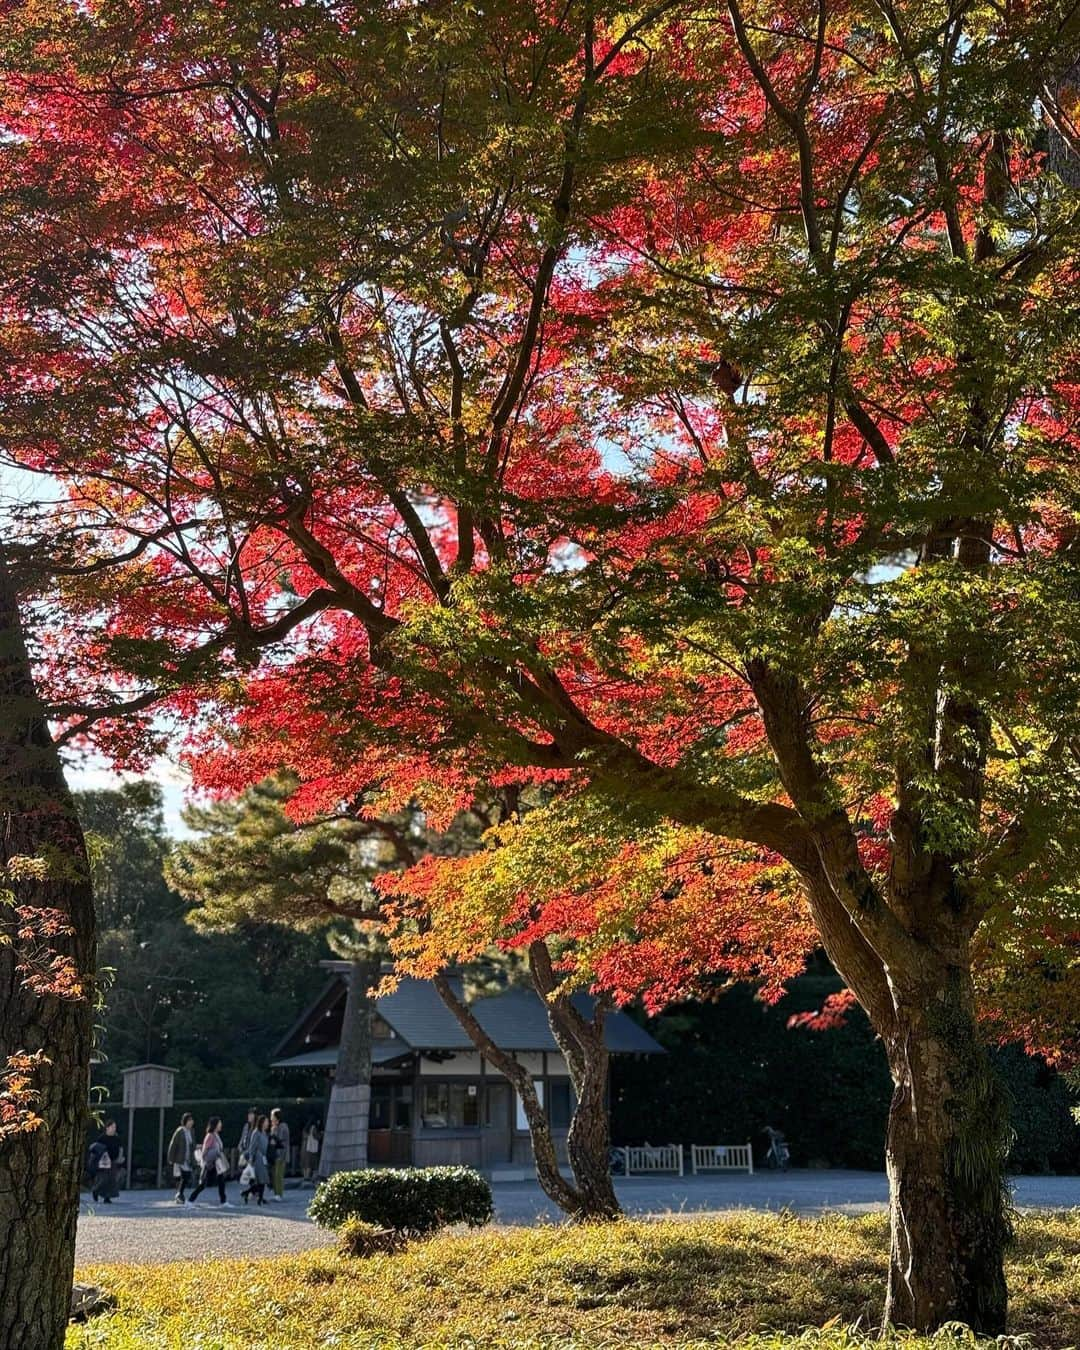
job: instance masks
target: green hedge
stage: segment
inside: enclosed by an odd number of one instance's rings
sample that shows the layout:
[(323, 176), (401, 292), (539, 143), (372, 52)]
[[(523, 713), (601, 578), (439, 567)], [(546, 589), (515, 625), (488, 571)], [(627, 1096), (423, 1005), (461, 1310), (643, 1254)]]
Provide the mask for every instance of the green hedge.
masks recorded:
[(311, 1217), (321, 1227), (339, 1231), (353, 1218), (410, 1237), (425, 1236), (446, 1226), (462, 1222), (476, 1228), (490, 1221), (494, 1211), (491, 1186), (479, 1173), (468, 1167), (440, 1167), (397, 1169), (371, 1169), (336, 1174), (318, 1187), (308, 1210)]
[[(789, 994), (773, 1008), (761, 1003), (747, 986), (736, 987), (711, 1004), (686, 1004), (646, 1023), (669, 1054), (633, 1060), (613, 1058), (613, 1143), (733, 1143), (751, 1140), (758, 1158), (765, 1152), (763, 1129), (768, 1124), (786, 1132), (794, 1165), (881, 1169), (884, 1164), (884, 1138), (892, 1090), (883, 1049), (860, 1009), (853, 1010), (844, 1026), (826, 1032), (787, 1028), (791, 1014), (819, 1008), (824, 998), (842, 986), (835, 975), (807, 975), (794, 982)], [(1016, 1138), (1009, 1164), (1015, 1171), (1080, 1172), (1080, 1131), (1071, 1118), (1069, 1089), (1062, 1078), (1015, 1047), (1006, 1047), (991, 1054), (1013, 1102), (1011, 1116)]]

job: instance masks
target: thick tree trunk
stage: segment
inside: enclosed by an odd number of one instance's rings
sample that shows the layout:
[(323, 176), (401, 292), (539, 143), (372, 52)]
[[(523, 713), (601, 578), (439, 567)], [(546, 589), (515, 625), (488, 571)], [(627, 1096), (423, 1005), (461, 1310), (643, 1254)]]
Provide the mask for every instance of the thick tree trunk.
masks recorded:
[(545, 1000), (552, 1034), (566, 1062), (577, 1099), (568, 1133), (567, 1152), (580, 1200), (580, 1217), (596, 1220), (611, 1220), (622, 1214), (610, 1169), (610, 1131), (607, 1093), (610, 1059), (605, 1036), (606, 1004), (598, 998), (589, 1020), (560, 989), (545, 943), (533, 943), (529, 951), (530, 968), (538, 995)]
[(319, 1169), (320, 1178), (326, 1178), (338, 1172), (365, 1168), (368, 1164), (368, 1140), (371, 1093), (373, 1004), (370, 995), (378, 976), (378, 965), (369, 962), (354, 961), (349, 972), (339, 1052), (330, 1098)]
[(459, 999), (445, 976), (435, 976), (433, 983), (443, 1002), (455, 1017), (478, 1051), (508, 1080), (520, 1099), (529, 1129), (537, 1178), (542, 1190), (563, 1212), (574, 1218), (591, 1217), (583, 1211), (583, 1198), (578, 1191), (562, 1174), (547, 1114), (537, 1095), (530, 1073), (510, 1054), (496, 1044), (473, 1015), (468, 1005)]
[(1007, 1297), (1002, 1255), (1011, 1235), (1004, 1171), (1008, 1142), (1007, 1106), (977, 1033), (970, 975), (966, 968), (946, 968), (913, 1000), (898, 1001), (895, 1023), (885, 1042), (895, 1087), (888, 1126), (887, 1163), (890, 1185), (891, 1243), (886, 1322), (928, 1332), (949, 1321), (959, 1321), (984, 1334), (997, 1335), (1005, 1331)]
[(594, 1220), (612, 1219), (621, 1216), (621, 1207), (615, 1193), (610, 1164), (610, 1132), (607, 1093), (609, 1058), (600, 1031), (600, 1046), (591, 1045), (583, 1053), (583, 1073), (574, 1076), (574, 1087), (578, 1098), (567, 1137), (568, 1157), (581, 1198), (584, 1216)]
[[(88, 987), (82, 997), (61, 997), (26, 987), (25, 943), (0, 944), (0, 1067), (11, 1054), (42, 1052), (48, 1061), (38, 1070), (34, 1085), (40, 1095), (33, 1107), (44, 1122), (39, 1129), (0, 1140), (0, 1346), (29, 1350), (61, 1350), (70, 1308), (75, 1236), (88, 1099), (92, 1004)], [(82, 834), (30, 671), (16, 600), (4, 563), (0, 557), (0, 861), (6, 874), (13, 858), (33, 857), (47, 860), (47, 874), (34, 880), (6, 879), (0, 882), (20, 906), (56, 911), (75, 932), (47, 939), (50, 949), (71, 959), (85, 985), (89, 985), (94, 959), (93, 904)], [(0, 928), (9, 939), (20, 925), (7, 905), (0, 905)]]

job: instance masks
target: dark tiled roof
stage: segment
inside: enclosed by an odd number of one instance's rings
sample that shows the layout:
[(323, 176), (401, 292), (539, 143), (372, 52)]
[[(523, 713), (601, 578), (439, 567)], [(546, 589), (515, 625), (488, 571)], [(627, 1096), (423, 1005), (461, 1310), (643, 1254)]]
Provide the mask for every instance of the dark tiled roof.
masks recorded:
[(431, 982), (417, 979), (402, 979), (393, 993), (378, 999), (375, 1006), (378, 1013), (409, 1046), (417, 1050), (472, 1050), (472, 1043), (450, 1011), (445, 1006)]
[[(513, 1051), (557, 1050), (543, 1003), (533, 991), (523, 988), (513, 988), (495, 996), (479, 1000), (471, 1006), (477, 1019), (500, 1047)], [(663, 1050), (652, 1036), (624, 1013), (613, 1012), (605, 1019), (605, 1039), (608, 1050), (614, 1053), (658, 1054)], [(594, 1000), (588, 995), (580, 994), (573, 997), (574, 1005), (588, 1018), (592, 1015)]]
[[(270, 1068), (334, 1068), (337, 1062), (338, 1044), (329, 1045), (273, 1061)], [(387, 1064), (412, 1054), (410, 1049), (402, 1044), (399, 1039), (384, 1041), (374, 1041), (372, 1047), (372, 1063), (377, 1066)]]
[[(378, 1014), (396, 1034), (397, 1054), (402, 1048), (420, 1051), (471, 1051), (472, 1043), (429, 981), (403, 978), (394, 992), (375, 1001)], [(470, 1004), (478, 1021), (500, 1047), (517, 1052), (558, 1050), (540, 997), (527, 988), (513, 988)], [(275, 1067), (298, 1066), (298, 1059), (315, 1068), (315, 1061), (307, 1058), (312, 1053), (336, 1056), (336, 1040), (310, 1050), (311, 1032), (315, 1032), (330, 1010), (336, 1011), (340, 1026), (340, 1005), (344, 998), (344, 982), (338, 974), (275, 1050)], [(618, 1054), (663, 1054), (663, 1049), (648, 1032), (622, 1012), (612, 1012), (605, 1021), (605, 1037), (609, 1051)], [(591, 1015), (594, 1001), (589, 995), (574, 995), (574, 1004), (587, 1016)]]

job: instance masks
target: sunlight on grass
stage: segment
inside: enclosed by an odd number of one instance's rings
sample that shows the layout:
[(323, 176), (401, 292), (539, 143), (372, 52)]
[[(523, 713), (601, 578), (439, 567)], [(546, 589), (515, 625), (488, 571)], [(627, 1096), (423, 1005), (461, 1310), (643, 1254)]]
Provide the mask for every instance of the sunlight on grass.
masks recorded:
[[(612, 1226), (505, 1229), (435, 1238), (400, 1253), (356, 1261), (325, 1250), (287, 1258), (84, 1268), (79, 1277), (103, 1284), (119, 1300), (116, 1312), (70, 1331), (66, 1350), (328, 1350), (394, 1350), (424, 1346), (606, 1350), (610, 1347), (692, 1347), (736, 1344), (754, 1350), (807, 1346), (823, 1350), (895, 1344), (910, 1348), (973, 1343), (963, 1332), (883, 1342), (872, 1335), (881, 1311), (887, 1233), (882, 1218), (814, 1220), (756, 1214), (720, 1220), (625, 1222)], [(1012, 1296), (1011, 1330), (1041, 1350), (1080, 1346), (1080, 1213), (1023, 1217), (1009, 1267)]]

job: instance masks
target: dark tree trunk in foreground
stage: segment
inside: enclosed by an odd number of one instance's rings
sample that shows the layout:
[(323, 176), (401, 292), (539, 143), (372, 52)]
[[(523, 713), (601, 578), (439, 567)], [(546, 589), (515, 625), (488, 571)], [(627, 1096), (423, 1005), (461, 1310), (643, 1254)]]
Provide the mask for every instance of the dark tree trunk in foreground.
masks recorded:
[[(76, 1224), (88, 1100), (92, 1005), (88, 989), (80, 999), (27, 989), (21, 965), (26, 957), (26, 943), (0, 944), (0, 1067), (11, 1054), (42, 1052), (46, 1058), (33, 1082), (40, 1095), (33, 1107), (45, 1123), (34, 1132), (14, 1135), (0, 1143), (0, 1346), (21, 1350), (62, 1350), (70, 1306)], [(17, 905), (58, 911), (75, 933), (46, 939), (53, 952), (71, 958), (84, 981), (89, 981), (94, 959), (94, 913), (82, 833), (31, 674), (16, 599), (5, 564), (0, 557), (0, 860), (6, 872), (13, 857), (47, 858), (49, 869), (45, 879), (3, 881)], [(0, 926), (10, 938), (17, 925), (7, 906), (0, 908)]]
[(956, 968), (941, 971), (914, 1005), (897, 1007), (896, 1029), (885, 1044), (895, 1085), (887, 1134), (887, 1165), (890, 1183), (891, 1243), (886, 1322), (922, 1329), (957, 1319), (991, 1336), (1005, 1332), (1007, 1295), (1002, 1258), (1011, 1233), (1005, 1189), (1004, 1165), (1008, 1142), (1007, 1106), (977, 1033), (970, 976)]
[[(582, 1212), (592, 1220), (618, 1218), (622, 1211), (614, 1189), (610, 1165), (610, 1131), (607, 1088), (609, 1072), (609, 1058), (600, 1030), (600, 1045), (592, 1045), (580, 1054), (581, 1071), (570, 1073), (577, 1098), (567, 1138), (568, 1157), (582, 1203)], [(565, 1036), (556, 1038), (563, 1046)]]
[[(972, 944), (985, 904), (969, 839), (979, 836), (986, 766), (991, 744), (990, 722), (976, 695), (988, 677), (986, 647), (958, 645), (944, 658), (913, 640), (908, 648), (903, 707), (909, 732), (896, 743), (894, 808), (889, 821), (890, 865), (887, 877), (874, 879), (863, 864), (856, 831), (845, 811), (835, 805), (835, 786), (815, 752), (811, 696), (796, 673), (753, 660), (746, 667), (785, 789), (799, 811), (770, 818), (769, 829), (799, 874), (825, 949), (882, 1038), (895, 1087), (886, 1142), (890, 1190), (891, 1249), (885, 1323), (930, 1333), (946, 1322), (961, 1321), (985, 1336), (1005, 1331), (1007, 1303), (1003, 1256), (1011, 1234), (1003, 1168), (1008, 1148), (1007, 1112), (979, 1040), (974, 1004)], [(954, 565), (977, 575), (988, 567), (988, 522), (951, 519), (927, 533), (918, 565)], [(954, 810), (953, 836), (936, 834), (930, 781), (938, 783)]]
[[(1004, 1168), (1009, 1144), (1008, 1111), (1003, 1091), (994, 1076), (976, 1022), (969, 942), (971, 922), (961, 912), (945, 919), (938, 909), (935, 925), (918, 936), (892, 931), (887, 970), (841, 915), (835, 928), (818, 886), (808, 889), (832, 960), (862, 1003), (885, 1046), (894, 1088), (887, 1133), (891, 1243), (885, 1324), (929, 1332), (947, 1322), (962, 1322), (986, 1336), (1005, 1331), (1007, 1303), (1003, 1258), (1012, 1234)], [(926, 896), (914, 898), (913, 909), (929, 912)]]
[(371, 994), (378, 976), (378, 964), (354, 960), (347, 977), (348, 984), (338, 1059), (331, 1091), (319, 1168), (319, 1176), (325, 1178), (337, 1172), (360, 1169), (368, 1166), (368, 1139), (371, 1095), (373, 1006)]

